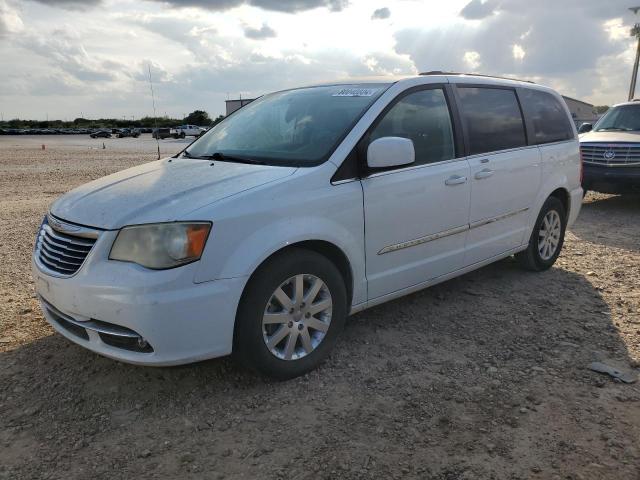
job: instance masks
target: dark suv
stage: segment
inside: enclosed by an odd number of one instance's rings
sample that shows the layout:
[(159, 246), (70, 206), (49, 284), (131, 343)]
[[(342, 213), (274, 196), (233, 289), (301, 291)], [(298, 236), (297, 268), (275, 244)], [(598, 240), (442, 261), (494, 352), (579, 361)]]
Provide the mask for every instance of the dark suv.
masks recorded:
[(640, 193), (640, 102), (636, 101), (613, 106), (594, 126), (584, 123), (580, 128), (580, 143), (584, 168), (583, 181), (583, 189), (612, 194)]
[(171, 137), (171, 129), (169, 128), (157, 128), (159, 129), (154, 129), (152, 133), (152, 137), (155, 138), (163, 139)]

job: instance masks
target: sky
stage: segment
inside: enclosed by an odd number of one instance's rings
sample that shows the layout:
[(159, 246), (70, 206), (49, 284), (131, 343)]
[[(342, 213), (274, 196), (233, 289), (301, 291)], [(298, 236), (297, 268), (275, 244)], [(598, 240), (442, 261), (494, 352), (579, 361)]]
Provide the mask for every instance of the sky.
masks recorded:
[(251, 98), (271, 91), (323, 82), (377, 76), (404, 76), (432, 70), (469, 72), (517, 77), (552, 86), (563, 94), (603, 106), (626, 100), (636, 45), (628, 30), (639, 18), (627, 9), (640, 4), (638, 0), (201, 0), (0, 0), (0, 114), (2, 118), (61, 119), (113, 117), (137, 118), (153, 114), (148, 74), (151, 69), (158, 114), (180, 118), (196, 109), (203, 109), (213, 116), (223, 113), (225, 98)]

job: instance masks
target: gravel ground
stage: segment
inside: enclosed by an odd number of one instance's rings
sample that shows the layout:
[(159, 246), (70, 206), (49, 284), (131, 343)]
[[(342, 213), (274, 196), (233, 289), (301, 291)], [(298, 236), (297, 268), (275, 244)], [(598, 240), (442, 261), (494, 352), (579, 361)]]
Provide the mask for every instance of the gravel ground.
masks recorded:
[[(586, 368), (592, 361), (603, 360), (638, 374), (640, 350), (640, 198), (588, 194), (579, 221), (568, 234), (564, 250), (554, 269), (538, 274), (523, 272), (510, 258), (452, 281), (352, 316), (335, 351), (323, 367), (302, 378), (279, 384), (246, 372), (225, 358), (182, 367), (158, 369), (129, 366), (100, 357), (54, 334), (39, 311), (30, 274), (30, 256), (37, 227), (49, 204), (60, 194), (81, 183), (155, 158), (155, 143), (147, 136), (137, 139), (98, 140), (70, 137), (0, 137), (0, 479), (80, 478), (113, 479), (145, 478), (420, 479), (640, 479), (640, 385), (620, 383)], [(162, 141), (163, 154), (179, 150), (185, 142)]]

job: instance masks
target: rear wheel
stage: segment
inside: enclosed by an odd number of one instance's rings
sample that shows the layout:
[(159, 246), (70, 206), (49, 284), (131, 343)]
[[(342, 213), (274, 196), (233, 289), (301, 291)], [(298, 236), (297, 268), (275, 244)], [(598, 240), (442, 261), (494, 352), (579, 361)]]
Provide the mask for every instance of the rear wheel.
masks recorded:
[(275, 256), (266, 262), (254, 275), (247, 286), (238, 309), (234, 342), (234, 356), (248, 367), (278, 379), (287, 379), (301, 375), (317, 367), (326, 357), (335, 344), (346, 319), (347, 309), (347, 297), (345, 284), (340, 273), (333, 263), (318, 253), (302, 249), (291, 249)]
[(525, 268), (534, 271), (542, 271), (551, 267), (555, 262), (559, 255), (563, 245), (566, 226), (566, 212), (563, 204), (557, 197), (548, 197), (540, 212), (530, 238), (528, 247), (525, 251), (517, 253), (515, 256), (519, 263)]

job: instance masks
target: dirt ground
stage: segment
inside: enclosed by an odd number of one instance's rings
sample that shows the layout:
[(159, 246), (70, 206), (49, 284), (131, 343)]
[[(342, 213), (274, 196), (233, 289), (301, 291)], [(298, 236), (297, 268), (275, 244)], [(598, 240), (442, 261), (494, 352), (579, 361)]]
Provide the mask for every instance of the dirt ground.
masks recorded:
[[(637, 374), (640, 357), (640, 198), (588, 194), (579, 221), (568, 233), (564, 250), (554, 269), (538, 274), (521, 271), (511, 259), (351, 317), (336, 351), (320, 369), (304, 377), (278, 384), (242, 370), (227, 358), (182, 367), (158, 369), (129, 366), (93, 354), (55, 334), (40, 314), (30, 274), (30, 259), (35, 232), (49, 204), (62, 193), (89, 180), (154, 158), (155, 142), (146, 138), (99, 141), (73, 137), (0, 137), (0, 479), (128, 479), (132, 478), (229, 479), (371, 479), (640, 479), (640, 383), (624, 384), (587, 369), (591, 361), (606, 360)], [(185, 142), (162, 141), (163, 153), (176, 152)]]

